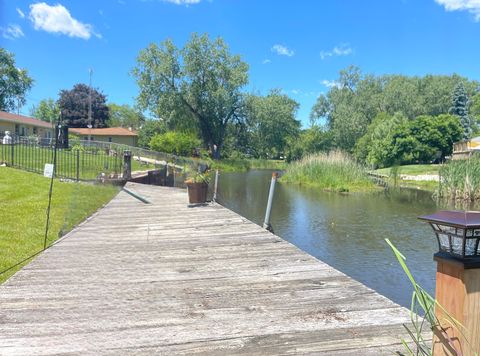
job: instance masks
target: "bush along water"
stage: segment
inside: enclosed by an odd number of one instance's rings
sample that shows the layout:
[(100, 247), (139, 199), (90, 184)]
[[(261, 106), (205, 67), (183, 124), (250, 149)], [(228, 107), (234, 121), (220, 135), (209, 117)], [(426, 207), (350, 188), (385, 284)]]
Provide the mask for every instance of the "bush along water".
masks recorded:
[(440, 179), (440, 183), (438, 191), (438, 197), (458, 201), (471, 202), (480, 199), (480, 156), (475, 155), (468, 159), (451, 161), (444, 165), (439, 171)]
[(307, 156), (300, 160), (292, 163), (287, 167), (286, 172), (280, 180), (284, 182), (309, 185), (315, 186), (326, 190), (330, 190), (340, 192), (359, 192), (370, 191), (376, 189), (375, 185), (368, 176), (366, 168), (357, 162), (349, 155), (341, 151), (332, 151), (328, 153), (320, 153)]

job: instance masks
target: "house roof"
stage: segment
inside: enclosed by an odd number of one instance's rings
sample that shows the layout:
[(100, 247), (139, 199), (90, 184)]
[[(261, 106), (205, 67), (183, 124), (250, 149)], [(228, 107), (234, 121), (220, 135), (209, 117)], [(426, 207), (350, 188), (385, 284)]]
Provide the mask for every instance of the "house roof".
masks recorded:
[(52, 124), (48, 122), (43, 121), (30, 117), (22, 115), (19, 115), (2, 111), (0, 111), (0, 121), (5, 121), (17, 124), (31, 125), (32, 126), (44, 128), (52, 128)]
[(69, 132), (73, 134), (82, 135), (106, 136), (138, 136), (137, 132), (133, 130), (121, 127), (112, 127), (110, 128), (94, 128), (90, 129), (86, 128), (69, 128)]

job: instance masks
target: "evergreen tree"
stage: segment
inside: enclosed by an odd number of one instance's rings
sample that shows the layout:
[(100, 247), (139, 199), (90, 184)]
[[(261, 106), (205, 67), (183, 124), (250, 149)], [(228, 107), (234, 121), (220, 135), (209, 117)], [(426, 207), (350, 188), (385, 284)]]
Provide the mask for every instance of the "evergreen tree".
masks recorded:
[(460, 123), (463, 129), (463, 139), (467, 140), (471, 137), (472, 131), (472, 127), (470, 119), (468, 113), (468, 106), (469, 102), (468, 98), (463, 82), (459, 82), (455, 88), (453, 92), (452, 99), (452, 105), (449, 111), (452, 115), (459, 117)]

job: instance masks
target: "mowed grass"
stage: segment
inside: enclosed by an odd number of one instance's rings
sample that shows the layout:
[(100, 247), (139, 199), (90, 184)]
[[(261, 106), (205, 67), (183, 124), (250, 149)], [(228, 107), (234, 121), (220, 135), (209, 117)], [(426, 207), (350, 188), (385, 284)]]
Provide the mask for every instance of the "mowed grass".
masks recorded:
[[(43, 248), (50, 179), (37, 174), (0, 166), (0, 272), (39, 251)], [(50, 244), (66, 233), (112, 199), (118, 193), (118, 188), (108, 185), (97, 185), (82, 183), (68, 183), (54, 180), (49, 232), (47, 242)], [(20, 266), (10, 271), (0, 275), (0, 284), (22, 267)]]
[(439, 186), (438, 181), (426, 180), (414, 180), (400, 179), (401, 175), (415, 176), (428, 175), (434, 175), (439, 176), (439, 173), (444, 165), (440, 164), (414, 164), (410, 165), (406, 165), (379, 169), (375, 170), (375, 173), (383, 174), (389, 177), (387, 181), (392, 186), (399, 186), (405, 188), (409, 188), (429, 191), (434, 192), (438, 190)]
[[(441, 164), (420, 164), (416, 165), (408, 165), (398, 166), (398, 174), (415, 175), (438, 175), (439, 171), (442, 166)], [(389, 175), (392, 167), (377, 169), (375, 172), (382, 174)]]
[(366, 192), (378, 189), (368, 176), (365, 167), (357, 163), (348, 155), (340, 151), (332, 151), (328, 153), (321, 153), (308, 156), (298, 161), (292, 163), (287, 167), (286, 172), (281, 179), (283, 182), (315, 186), (325, 190), (341, 192)]

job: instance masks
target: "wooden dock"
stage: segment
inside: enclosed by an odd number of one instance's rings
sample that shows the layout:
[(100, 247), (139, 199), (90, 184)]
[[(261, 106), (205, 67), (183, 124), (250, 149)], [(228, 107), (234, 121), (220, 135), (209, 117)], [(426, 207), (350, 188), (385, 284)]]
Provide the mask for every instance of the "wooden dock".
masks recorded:
[(153, 204), (144, 204), (123, 191), (104, 208), (63, 238), (61, 242), (43, 253), (0, 287), (0, 355), (99, 354), (121, 355), (126, 354), (203, 354), (208, 355), (263, 354), (390, 355), (396, 350), (403, 350), (399, 339), (406, 334), (401, 324), (409, 321), (409, 311), (226, 208), (216, 205), (188, 208), (186, 190), (129, 183), (127, 188), (148, 198)]

